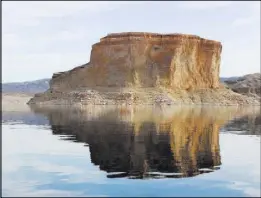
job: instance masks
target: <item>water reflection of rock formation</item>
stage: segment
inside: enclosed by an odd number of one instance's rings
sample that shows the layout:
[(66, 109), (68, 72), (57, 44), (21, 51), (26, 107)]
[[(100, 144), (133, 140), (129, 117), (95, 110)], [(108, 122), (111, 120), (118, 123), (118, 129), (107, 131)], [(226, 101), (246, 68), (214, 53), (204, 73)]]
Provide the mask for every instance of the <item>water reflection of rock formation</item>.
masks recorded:
[(59, 135), (66, 135), (65, 138), (74, 141), (87, 143), (90, 150), (92, 163), (98, 166), (108, 173), (108, 177), (128, 177), (132, 178), (159, 177), (188, 177), (215, 170), (221, 163), (219, 148), (219, 128), (237, 112), (235, 110), (227, 112), (227, 108), (210, 108), (158, 108), (148, 109), (139, 107), (135, 108), (130, 107), (126, 108), (108, 109), (109, 108), (99, 109), (99, 107), (85, 111), (74, 111), (70, 110), (66, 111), (53, 110), (44, 112), (49, 118), (53, 133)]
[(261, 135), (261, 116), (260, 112), (257, 114), (251, 115), (247, 115), (242, 117), (236, 118), (232, 120), (227, 124), (226, 124), (222, 130), (227, 131), (231, 133), (235, 132), (235, 133), (243, 135)]

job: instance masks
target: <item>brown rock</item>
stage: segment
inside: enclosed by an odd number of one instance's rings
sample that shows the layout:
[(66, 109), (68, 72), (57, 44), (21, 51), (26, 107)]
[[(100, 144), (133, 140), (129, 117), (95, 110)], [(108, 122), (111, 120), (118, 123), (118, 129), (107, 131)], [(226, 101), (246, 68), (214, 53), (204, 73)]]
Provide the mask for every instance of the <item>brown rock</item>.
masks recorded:
[(214, 41), (203, 39), (197, 36), (192, 35), (174, 34), (168, 34), (164, 35), (151, 33), (121, 33), (117, 34), (110, 34), (100, 40), (100, 42), (93, 45), (89, 63), (64, 73), (54, 75), (51, 84), (51, 88), (61, 90), (74, 89), (78, 87), (93, 87), (97, 86), (108, 87), (152, 87), (163, 86), (178, 89), (216, 88), (219, 86), (219, 73), (221, 48), (221, 43)]
[(251, 94), (255, 94), (260, 97), (261, 97), (261, 73), (255, 73), (253, 74), (249, 74), (238, 78), (233, 80), (229, 80), (225, 81), (226, 84), (228, 88), (232, 89), (233, 91), (238, 93), (247, 95)]
[(31, 99), (27, 104), (33, 104), (37, 103), (46, 104), (119, 104), (125, 105), (138, 104), (148, 105), (161, 104), (195, 104), (248, 105), (260, 105), (260, 102), (255, 98), (236, 93), (220, 85), (219, 80), (219, 72), (222, 46), (220, 42), (204, 39), (194, 35), (174, 34), (139, 33), (126, 33), (110, 34), (105, 37), (100, 39), (100, 42), (93, 45), (91, 53), (90, 62), (68, 71), (54, 74), (50, 84), (50, 89), (44, 93)]

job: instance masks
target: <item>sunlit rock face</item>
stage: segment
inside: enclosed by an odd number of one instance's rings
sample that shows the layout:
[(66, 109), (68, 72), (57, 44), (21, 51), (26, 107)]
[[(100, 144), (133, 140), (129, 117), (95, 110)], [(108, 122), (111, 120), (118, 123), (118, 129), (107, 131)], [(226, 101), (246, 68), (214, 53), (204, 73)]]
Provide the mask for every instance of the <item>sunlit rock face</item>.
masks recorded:
[(163, 86), (171, 88), (180, 89), (215, 88), (219, 88), (219, 74), (221, 50), (222, 47), (220, 42), (204, 39), (194, 35), (176, 34), (134, 33), (128, 33), (110, 34), (103, 38), (97, 43), (92, 46), (90, 61), (88, 64), (75, 68), (67, 72), (62, 72), (54, 75), (51, 81), (51, 88), (54, 90), (62, 90), (75, 89), (81, 87), (93, 87), (97, 86), (104, 87), (154, 87)]
[(48, 109), (34, 108), (35, 112), (44, 114), (49, 118), (52, 129), (54, 135), (63, 135), (63, 138), (73, 141), (86, 143), (89, 147), (92, 163), (98, 166), (102, 170), (106, 171), (111, 178), (118, 177), (138, 178), (155, 177), (190, 177), (217, 169), (221, 164), (221, 159), (219, 147), (219, 132), (220, 128), (236, 116), (240, 116), (246, 113), (239, 108), (183, 107), (167, 108), (157, 107), (153, 108), (141, 107), (95, 107), (86, 109), (88, 110), (56, 109)]
[(50, 89), (43, 93), (39, 93), (29, 100), (27, 104), (58, 105), (153, 105), (157, 104), (164, 105), (187, 104), (244, 105), (260, 105), (258, 98), (248, 95), (242, 95), (234, 92), (219, 83), (219, 72), (222, 47), (220, 42), (204, 39), (194, 35), (178, 34), (166, 34), (144, 33), (133, 32), (127, 33), (110, 34), (103, 38), (97, 43), (93, 45), (89, 62), (71, 70), (54, 74), (50, 82)]

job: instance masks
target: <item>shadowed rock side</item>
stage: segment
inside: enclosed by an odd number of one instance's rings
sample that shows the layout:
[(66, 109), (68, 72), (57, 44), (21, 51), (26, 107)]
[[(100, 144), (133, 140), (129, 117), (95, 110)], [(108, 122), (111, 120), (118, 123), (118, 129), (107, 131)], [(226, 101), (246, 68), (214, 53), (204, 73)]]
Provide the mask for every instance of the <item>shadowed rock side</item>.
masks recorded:
[(191, 177), (199, 174), (216, 170), (221, 163), (219, 147), (219, 128), (230, 119), (237, 115), (241, 115), (243, 111), (237, 109), (221, 108), (194, 108), (190, 107), (174, 108), (162, 108), (158, 107), (149, 109), (144, 107), (138, 108), (123, 107), (107, 108), (97, 106), (86, 110), (69, 109), (59, 110), (59, 108), (46, 110), (46, 108), (34, 107), (34, 111), (45, 115), (49, 118), (52, 129), (54, 135), (63, 135), (63, 139), (79, 142), (84, 142), (89, 146), (92, 163), (98, 166), (108, 173), (108, 177), (113, 178), (117, 177), (140, 178), (152, 177), (156, 178), (161, 177)]
[(257, 101), (246, 96), (242, 96), (224, 88), (219, 83), (219, 73), (222, 47), (220, 42), (204, 39), (194, 35), (174, 34), (134, 33), (122, 33), (118, 34), (110, 34), (92, 46), (90, 62), (66, 72), (62, 72), (54, 74), (50, 83), (50, 89), (43, 94), (38, 94), (28, 103), (61, 104), (120, 104), (124, 103), (131, 104), (152, 104), (159, 103), (164, 104), (187, 103), (194, 103), (257, 104)]

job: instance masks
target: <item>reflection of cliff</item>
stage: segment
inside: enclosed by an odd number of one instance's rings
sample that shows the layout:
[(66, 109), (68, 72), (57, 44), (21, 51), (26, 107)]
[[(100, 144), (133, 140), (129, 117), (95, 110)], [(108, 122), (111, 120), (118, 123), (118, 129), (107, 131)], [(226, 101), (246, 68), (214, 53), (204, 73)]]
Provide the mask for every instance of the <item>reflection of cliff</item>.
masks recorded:
[(226, 131), (233, 132), (233, 131), (238, 133), (238, 134), (257, 135), (261, 135), (261, 113), (254, 115), (248, 115), (238, 118), (234, 119), (224, 126), (223, 130)]
[(138, 178), (163, 176), (170, 177), (188, 177), (196, 175), (206, 171), (211, 171), (221, 164), (219, 148), (219, 127), (239, 112), (235, 109), (228, 112), (226, 109), (190, 108), (160, 108), (148, 109), (139, 107), (135, 108), (126, 108), (102, 109), (96, 109), (81, 111), (75, 111), (69, 110), (65, 111), (53, 110), (45, 111), (37, 109), (35, 111), (44, 113), (50, 120), (52, 126), (53, 134), (60, 135), (66, 135), (66, 139), (88, 143), (92, 162), (103, 170), (109, 173), (107, 177), (125, 177)]
[(2, 124), (5, 123), (11, 124), (12, 123), (19, 123), (29, 125), (48, 125), (49, 123), (48, 119), (41, 115), (36, 115), (33, 113), (29, 111), (2, 111)]

